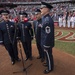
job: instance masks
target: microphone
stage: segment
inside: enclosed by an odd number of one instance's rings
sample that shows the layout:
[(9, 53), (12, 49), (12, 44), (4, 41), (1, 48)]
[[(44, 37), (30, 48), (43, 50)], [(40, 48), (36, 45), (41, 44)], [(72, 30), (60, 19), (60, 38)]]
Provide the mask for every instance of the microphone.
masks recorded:
[(25, 17), (24, 22), (28, 22), (28, 18), (26, 18)]
[(14, 22), (18, 23), (16, 22), (18, 22), (18, 18), (14, 18)]

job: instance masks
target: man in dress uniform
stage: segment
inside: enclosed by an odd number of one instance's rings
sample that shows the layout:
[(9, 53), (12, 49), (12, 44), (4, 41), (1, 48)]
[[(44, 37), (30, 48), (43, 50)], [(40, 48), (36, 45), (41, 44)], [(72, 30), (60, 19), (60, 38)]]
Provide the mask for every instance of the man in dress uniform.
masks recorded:
[(15, 37), (16, 39), (15, 34), (15, 24), (14, 23), (9, 21), (9, 13), (11, 13), (7, 10), (1, 10), (0, 13), (2, 16), (3, 21), (0, 23), (0, 43), (3, 44), (8, 52), (11, 59), (12, 65), (15, 64), (15, 61), (20, 61), (19, 57), (18, 56), (18, 51), (16, 50), (15, 43)]
[(37, 58), (37, 59), (41, 59), (41, 62), (45, 61), (44, 60), (44, 51), (41, 46), (41, 23), (42, 25), (41, 13), (40, 9), (36, 9), (35, 14), (37, 21), (36, 19), (33, 23), (34, 27), (34, 31), (35, 35), (36, 43), (38, 49), (39, 55)]
[(19, 13), (20, 17), (20, 23), (18, 24), (19, 32), (22, 44), (26, 55), (26, 59), (24, 60), (28, 60), (28, 59), (32, 60), (32, 49), (31, 42), (33, 38), (33, 32), (31, 22), (30, 24), (27, 20), (27, 13), (23, 11)]
[(54, 67), (53, 57), (52, 53), (52, 49), (54, 46), (54, 23), (52, 19), (49, 14), (50, 13), (50, 9), (53, 8), (50, 4), (44, 2), (40, 2), (42, 3), (41, 8), (41, 14), (43, 15), (42, 19), (42, 23), (41, 34), (41, 44), (43, 48), (45, 53), (46, 61), (47, 68), (48, 69), (44, 70), (45, 75), (46, 74), (52, 71)]

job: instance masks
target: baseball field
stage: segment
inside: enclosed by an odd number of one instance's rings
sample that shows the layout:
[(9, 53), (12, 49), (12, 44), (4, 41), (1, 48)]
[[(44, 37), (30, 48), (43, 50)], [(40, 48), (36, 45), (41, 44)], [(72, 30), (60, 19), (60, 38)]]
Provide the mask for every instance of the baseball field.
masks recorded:
[[(74, 29), (70, 28), (63, 28), (55, 27), (55, 47), (53, 48), (54, 64), (54, 71), (50, 72), (52, 73), (46, 74), (49, 75), (75, 75), (75, 27)], [(27, 71), (27, 75), (45, 75), (43, 72), (43, 71), (47, 68), (42, 65), (43, 64), (40, 59), (37, 59), (38, 53), (38, 52), (35, 41), (34, 39), (32, 46), (32, 48), (33, 60), (31, 61), (29, 60), (25, 62), (24, 60), (25, 68), (27, 68), (25, 72), (17, 73), (13, 74), (13, 72), (22, 71), (23, 67), (22, 66), (22, 62), (16, 62), (16, 63), (15, 65), (11, 65), (10, 57), (9, 57), (7, 52), (4, 47), (5, 46), (0, 46), (0, 75), (26, 75), (26, 71)], [(23, 50), (23, 46), (22, 48), (23, 57), (25, 60), (25, 55)], [(19, 56), (21, 59), (20, 51), (18, 48)], [(31, 64), (32, 64), (28, 69), (27, 67)]]

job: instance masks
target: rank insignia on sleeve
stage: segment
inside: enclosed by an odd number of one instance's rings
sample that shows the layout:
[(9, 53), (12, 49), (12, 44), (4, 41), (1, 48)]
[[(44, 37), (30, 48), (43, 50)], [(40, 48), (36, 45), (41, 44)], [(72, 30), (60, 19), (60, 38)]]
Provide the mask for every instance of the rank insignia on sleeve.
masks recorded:
[(48, 35), (51, 31), (49, 26), (46, 26), (45, 29), (45, 30)]

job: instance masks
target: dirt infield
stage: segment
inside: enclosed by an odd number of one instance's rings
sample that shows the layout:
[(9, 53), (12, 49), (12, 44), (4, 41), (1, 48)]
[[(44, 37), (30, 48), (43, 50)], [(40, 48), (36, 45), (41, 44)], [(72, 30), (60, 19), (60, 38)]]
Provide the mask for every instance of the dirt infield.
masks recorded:
[[(55, 65), (54, 71), (46, 75), (75, 75), (75, 57), (71, 55), (60, 51), (54, 48), (53, 48), (54, 62), (54, 67)], [(0, 75), (26, 75), (25, 72), (21, 73), (19, 73), (13, 74), (13, 72), (17, 71), (21, 71), (22, 69), (22, 62), (18, 62), (14, 65), (11, 65), (11, 62), (10, 62), (8, 54), (4, 47), (0, 46)], [(32, 63), (32, 66), (27, 69), (27, 75), (44, 75), (43, 72), (43, 71), (45, 68), (42, 64), (40, 60), (35, 58), (38, 56), (38, 52), (35, 44), (32, 45), (33, 49), (32, 51), (33, 53), (33, 60), (31, 61), (27, 60), (29, 61), (25, 62), (25, 67), (26, 67)], [(23, 55), (25, 59), (24, 51), (23, 54)], [(19, 55), (20, 57), (20, 54)]]

